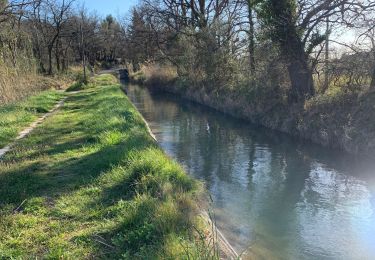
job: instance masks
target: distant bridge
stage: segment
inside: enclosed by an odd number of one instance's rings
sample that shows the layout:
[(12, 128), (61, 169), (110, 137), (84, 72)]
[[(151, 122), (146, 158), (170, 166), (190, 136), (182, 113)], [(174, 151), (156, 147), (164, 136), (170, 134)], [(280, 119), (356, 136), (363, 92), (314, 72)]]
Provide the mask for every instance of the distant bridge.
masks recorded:
[(114, 69), (103, 70), (98, 73), (99, 74), (112, 74), (117, 77), (121, 80), (126, 82), (129, 81), (129, 73), (128, 69), (124, 68), (112, 68)]

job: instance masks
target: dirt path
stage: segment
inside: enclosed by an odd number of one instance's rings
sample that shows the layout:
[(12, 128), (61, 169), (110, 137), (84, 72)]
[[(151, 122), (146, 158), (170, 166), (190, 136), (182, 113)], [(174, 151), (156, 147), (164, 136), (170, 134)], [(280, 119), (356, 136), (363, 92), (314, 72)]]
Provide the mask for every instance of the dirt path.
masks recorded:
[(20, 132), (14, 141), (0, 150), (0, 159), (8, 152), (9, 152), (14, 145), (17, 141), (24, 138), (29, 134), (39, 125), (48, 117), (54, 113), (57, 110), (62, 107), (67, 97), (65, 97), (57, 103), (51, 110), (42, 116), (40, 117), (26, 128)]

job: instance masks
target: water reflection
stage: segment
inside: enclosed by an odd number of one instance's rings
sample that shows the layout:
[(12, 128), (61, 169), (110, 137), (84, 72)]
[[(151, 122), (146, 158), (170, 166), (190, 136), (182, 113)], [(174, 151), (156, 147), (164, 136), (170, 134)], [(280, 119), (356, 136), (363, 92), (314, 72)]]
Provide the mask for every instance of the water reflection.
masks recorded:
[(246, 256), (264, 259), (375, 259), (375, 168), (371, 161), (367, 162), (302, 141), (296, 141), (285, 135), (254, 126), (228, 117), (201, 106), (166, 95), (151, 95), (147, 90), (134, 86), (128, 86), (128, 95), (150, 124), (162, 148), (183, 165), (190, 174), (204, 181), (213, 198), (218, 225), (238, 251), (246, 251)]

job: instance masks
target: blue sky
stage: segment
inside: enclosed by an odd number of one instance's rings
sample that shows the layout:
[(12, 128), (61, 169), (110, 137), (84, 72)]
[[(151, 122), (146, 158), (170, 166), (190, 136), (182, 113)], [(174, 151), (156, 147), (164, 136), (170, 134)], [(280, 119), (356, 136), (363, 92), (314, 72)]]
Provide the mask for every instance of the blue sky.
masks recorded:
[(84, 3), (86, 8), (91, 11), (97, 11), (98, 14), (104, 16), (110, 14), (116, 16), (119, 14), (126, 14), (131, 8), (137, 4), (138, 0), (77, 0), (77, 3), (80, 4)]

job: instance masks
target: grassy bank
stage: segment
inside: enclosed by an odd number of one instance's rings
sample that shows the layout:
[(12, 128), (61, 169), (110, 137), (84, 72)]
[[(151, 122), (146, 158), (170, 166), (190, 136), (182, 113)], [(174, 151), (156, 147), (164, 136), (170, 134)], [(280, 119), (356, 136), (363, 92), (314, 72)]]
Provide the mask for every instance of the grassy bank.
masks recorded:
[(61, 109), (50, 117), (29, 136), (19, 142), (0, 162), (0, 258), (18, 258), (75, 259), (91, 258), (124, 259), (187, 259), (205, 255), (207, 251), (204, 246), (195, 239), (194, 231), (197, 224), (194, 214), (195, 197), (201, 186), (185, 174), (178, 164), (170, 160), (158, 147), (148, 133), (142, 118), (117, 85), (93, 87), (70, 95)]
[(0, 106), (0, 148), (5, 146), (15, 139), (20, 131), (25, 128), (29, 125), (39, 117), (53, 108), (56, 103), (64, 96), (64, 94), (55, 90), (51, 90), (49, 91), (45, 91), (33, 96), (32, 96), (21, 102), (16, 102), (8, 105)]
[(371, 90), (350, 90), (332, 86), (325, 94), (319, 94), (308, 100), (303, 104), (288, 105), (286, 91), (279, 87), (261, 86), (244, 86), (240, 84), (234, 87), (226, 86), (212, 87), (209, 82), (196, 82), (179, 76), (169, 67), (151, 65), (130, 76), (131, 81), (138, 84), (143, 84), (155, 91), (164, 91), (173, 93), (239, 118), (248, 120), (255, 124), (262, 125), (272, 129), (284, 132), (294, 136), (310, 140), (316, 143), (329, 147), (341, 149), (354, 154), (375, 154), (375, 105), (375, 92)]

